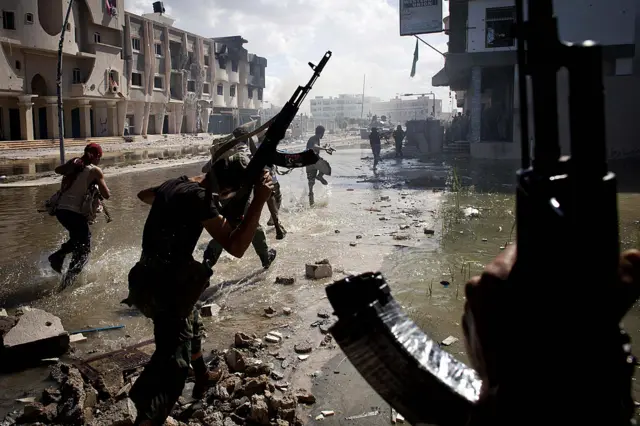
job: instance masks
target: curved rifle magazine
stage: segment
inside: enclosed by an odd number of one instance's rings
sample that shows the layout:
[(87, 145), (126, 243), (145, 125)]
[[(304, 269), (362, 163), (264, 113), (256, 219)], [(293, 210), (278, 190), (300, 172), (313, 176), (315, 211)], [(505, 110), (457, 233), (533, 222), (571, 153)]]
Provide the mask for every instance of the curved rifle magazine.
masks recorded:
[(474, 404), (478, 399), (482, 383), (475, 370), (467, 366), (442, 349), (438, 343), (427, 335), (403, 312), (401, 307), (391, 296), (389, 288), (381, 274), (368, 273), (340, 280), (327, 287), (326, 292), (339, 320), (331, 329), (332, 335), (355, 367), (376, 392), (412, 424), (436, 424), (440, 426), (463, 426), (469, 421)]

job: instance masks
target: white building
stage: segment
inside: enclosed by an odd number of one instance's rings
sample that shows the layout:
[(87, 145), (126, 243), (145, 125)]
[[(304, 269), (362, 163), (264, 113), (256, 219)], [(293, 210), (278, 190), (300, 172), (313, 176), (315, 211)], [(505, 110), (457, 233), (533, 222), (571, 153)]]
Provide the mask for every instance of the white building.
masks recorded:
[[(450, 16), (445, 19), (445, 33), (449, 35), (449, 46), (444, 68), (433, 77), (433, 86), (448, 86), (456, 92), (458, 104), (469, 114), (469, 139), (471, 156), (487, 158), (518, 158), (520, 154), (520, 131), (516, 44), (511, 30), (515, 17), (514, 0), (476, 0), (449, 2)], [(638, 0), (603, 0), (588, 2), (572, 0), (554, 0), (554, 12), (558, 19), (560, 39), (571, 42), (594, 40), (604, 46), (604, 82), (606, 97), (606, 121), (609, 156), (613, 158), (638, 155), (637, 136), (640, 132), (640, 121), (635, 116), (640, 106), (640, 31), (636, 31), (636, 23), (640, 17)], [(558, 96), (562, 103), (559, 109), (560, 139), (563, 152), (567, 152), (569, 144), (569, 126), (568, 109), (561, 106), (568, 100), (568, 82), (565, 74), (559, 73)]]
[(381, 116), (383, 115), (387, 117), (387, 120), (393, 123), (404, 123), (410, 120), (425, 120), (430, 117), (440, 118), (442, 113), (442, 100), (429, 96), (423, 96), (413, 99), (404, 99), (397, 97), (388, 101), (380, 102), (374, 102), (371, 107), (371, 111), (373, 115)]
[(328, 130), (332, 130), (338, 127), (340, 121), (344, 119), (359, 119), (372, 113), (372, 105), (381, 100), (378, 98), (359, 95), (341, 94), (337, 97), (328, 97), (318, 96), (310, 100), (310, 104), (311, 114), (317, 125), (322, 125)]

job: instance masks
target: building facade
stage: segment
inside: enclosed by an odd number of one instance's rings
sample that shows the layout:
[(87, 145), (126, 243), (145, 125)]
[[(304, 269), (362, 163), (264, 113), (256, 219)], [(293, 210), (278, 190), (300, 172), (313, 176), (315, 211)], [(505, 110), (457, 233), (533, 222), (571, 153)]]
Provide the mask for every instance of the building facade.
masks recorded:
[[(139, 16), (124, 11), (124, 0), (75, 0), (65, 32), (62, 84), (64, 136), (76, 138), (209, 132), (224, 133), (257, 116), (261, 107), (265, 80), (266, 59), (249, 53), (242, 46), (247, 41), (238, 36), (213, 39), (192, 34), (174, 27), (172, 19), (160, 13), (152, 13)], [(25, 140), (58, 138), (59, 134), (56, 88), (56, 73), (58, 45), (69, 0), (1, 0), (3, 22), (0, 31), (0, 140)]]
[(381, 116), (385, 115), (389, 122), (396, 123), (404, 123), (410, 120), (425, 120), (428, 118), (441, 118), (442, 112), (442, 100), (429, 96), (422, 95), (415, 99), (404, 99), (397, 97), (388, 101), (380, 102), (374, 102), (371, 107), (371, 111), (373, 115)]
[[(444, 69), (435, 75), (432, 82), (433, 86), (448, 86), (456, 92), (458, 106), (465, 109), (468, 131), (466, 137), (470, 144), (471, 155), (484, 158), (503, 158), (514, 159), (520, 156), (520, 127), (516, 44), (511, 30), (515, 17), (514, 0), (468, 0), (450, 3), (450, 14), (445, 20), (445, 33), (449, 35), (449, 46)], [(554, 7), (559, 26), (559, 35), (562, 40), (572, 42), (594, 40), (604, 46), (604, 61), (606, 104), (606, 120), (609, 157), (617, 158), (640, 154), (636, 136), (640, 130), (640, 123), (633, 116), (640, 105), (640, 54), (640, 34), (636, 30), (636, 22), (640, 22), (640, 11), (637, 0), (613, 0), (594, 2), (577, 2), (569, 0), (555, 0)], [(569, 90), (566, 71), (560, 71), (558, 79), (560, 142), (564, 153), (568, 153), (570, 129), (567, 103)]]
[(339, 127), (341, 120), (358, 119), (362, 117), (366, 117), (372, 113), (372, 106), (375, 102), (379, 102), (380, 98), (359, 95), (341, 94), (336, 97), (328, 97), (318, 96), (310, 100), (310, 111), (316, 125), (322, 125), (328, 130), (334, 130)]
[[(56, 83), (57, 56), (59, 41), (69, 0), (3, 0), (1, 4), (3, 21), (0, 36), (2, 46), (0, 57), (0, 140), (25, 140), (57, 138), (59, 134)], [(122, 30), (124, 23), (124, 9), (121, 2), (98, 0), (80, 0), (74, 2), (68, 23), (65, 29), (65, 39), (63, 47), (63, 76), (61, 82), (64, 106), (64, 131), (66, 137), (119, 136), (124, 122), (125, 102), (122, 96), (123, 91)]]

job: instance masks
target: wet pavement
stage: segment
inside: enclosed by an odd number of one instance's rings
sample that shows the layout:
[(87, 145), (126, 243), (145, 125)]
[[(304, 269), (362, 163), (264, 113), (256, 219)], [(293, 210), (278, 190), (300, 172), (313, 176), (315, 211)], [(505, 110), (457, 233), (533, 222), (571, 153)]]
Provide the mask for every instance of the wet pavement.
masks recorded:
[[(394, 294), (412, 318), (439, 341), (450, 335), (461, 338), (460, 320), (465, 279), (478, 272), (513, 239), (514, 208), (513, 185), (514, 167), (508, 164), (479, 167), (487, 172), (479, 175), (477, 166), (468, 162), (420, 161), (416, 159), (385, 160), (377, 173), (372, 173), (370, 151), (362, 149), (342, 149), (329, 158), (333, 169), (328, 186), (316, 185), (316, 206), (308, 206), (305, 174), (301, 169), (279, 178), (283, 195), (282, 222), (289, 232), (285, 240), (276, 242), (272, 227), (268, 233), (269, 244), (278, 250), (278, 257), (270, 270), (262, 271), (256, 254), (250, 249), (242, 260), (224, 254), (217, 266), (211, 284), (227, 284), (215, 296), (222, 309), (219, 317), (206, 320), (209, 334), (206, 347), (227, 347), (236, 331), (261, 333), (283, 327), (291, 334), (286, 347), (301, 339), (312, 339), (317, 348), (299, 369), (286, 372), (291, 382), (313, 390), (319, 402), (307, 411), (312, 420), (322, 409), (336, 410), (336, 416), (322, 421), (331, 424), (380, 424), (389, 422), (389, 409), (346, 361), (338, 349), (318, 348), (323, 336), (312, 324), (319, 309), (330, 309), (323, 290), (332, 279), (313, 281), (304, 279), (304, 264), (327, 258), (333, 263), (335, 280), (352, 273), (381, 270), (387, 278)], [(60, 294), (51, 294), (59, 279), (45, 259), (67, 237), (56, 220), (35, 210), (56, 188), (52, 186), (0, 189), (0, 279), (0, 306), (10, 308), (26, 303), (59, 315), (68, 330), (123, 324), (125, 329), (88, 334), (89, 341), (75, 345), (77, 356), (116, 349), (151, 337), (151, 322), (119, 302), (127, 296), (126, 274), (139, 258), (142, 228), (149, 208), (137, 200), (136, 192), (173, 176), (199, 174), (201, 163), (107, 177), (113, 196), (108, 205), (114, 221), (106, 225), (103, 219), (93, 226), (93, 252), (88, 266), (76, 285)], [(638, 247), (640, 194), (624, 193), (619, 198), (623, 248)], [(17, 376), (0, 376), (1, 400), (7, 405), (32, 382), (42, 380), (34, 370), (21, 379)], [(634, 341), (635, 353), (640, 353), (640, 315), (636, 306), (624, 322)], [(268, 319), (263, 316), (264, 308), (270, 305), (280, 312), (284, 306), (293, 308), (293, 315)], [(382, 414), (356, 421), (344, 421), (345, 417), (371, 411), (377, 406)], [(479, 217), (461, 218), (456, 212), (468, 206), (478, 209)], [(274, 283), (276, 276), (295, 276), (296, 284), (287, 287)], [(460, 358), (466, 360), (462, 340), (448, 348)], [(460, 182), (460, 193), (443, 192), (453, 181)], [(204, 234), (195, 253), (198, 259), (207, 240)], [(318, 378), (308, 377), (312, 371), (324, 372)]]

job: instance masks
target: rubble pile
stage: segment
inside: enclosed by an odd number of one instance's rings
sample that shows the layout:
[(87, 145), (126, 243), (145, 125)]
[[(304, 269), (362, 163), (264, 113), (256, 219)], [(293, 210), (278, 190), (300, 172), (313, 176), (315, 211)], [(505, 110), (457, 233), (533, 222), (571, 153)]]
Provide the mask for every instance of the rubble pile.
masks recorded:
[[(195, 400), (190, 396), (193, 384), (188, 382), (183, 393), (165, 425), (210, 425), (215, 426), (252, 425), (271, 425), (276, 426), (303, 425), (296, 415), (297, 404), (315, 404), (315, 396), (303, 389), (291, 389), (289, 384), (282, 381), (284, 375), (274, 370), (273, 364), (262, 361), (260, 357), (266, 357), (265, 347), (260, 339), (253, 338), (243, 333), (237, 333), (234, 345), (228, 350), (213, 353), (213, 357), (209, 362), (210, 368), (219, 370), (222, 374), (216, 385), (209, 389), (202, 400)], [(118, 371), (108, 377), (101, 375), (97, 380), (86, 377), (73, 365), (59, 362), (51, 367), (51, 377), (59, 386), (45, 389), (41, 396), (34, 401), (26, 404), (22, 412), (14, 411), (1, 422), (0, 426), (40, 423), (58, 425), (124, 426), (133, 425), (137, 414), (135, 406), (128, 396), (131, 387), (142, 371), (142, 367), (126, 372)]]

